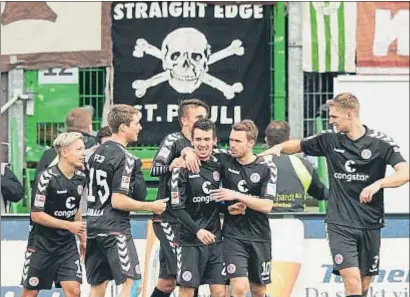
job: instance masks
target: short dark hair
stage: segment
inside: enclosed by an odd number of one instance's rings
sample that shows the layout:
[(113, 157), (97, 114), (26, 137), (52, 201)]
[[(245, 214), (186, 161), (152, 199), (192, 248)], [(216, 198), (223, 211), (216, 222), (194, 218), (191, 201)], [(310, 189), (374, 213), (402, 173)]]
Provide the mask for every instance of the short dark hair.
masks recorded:
[(290, 136), (290, 128), (289, 124), (285, 121), (274, 121), (269, 124), (265, 130), (265, 133), (267, 144), (271, 147), (278, 144), (283, 142), (289, 140)]
[(101, 143), (101, 139), (105, 137), (111, 137), (112, 135), (111, 128), (110, 130), (109, 126), (104, 126), (106, 127), (102, 127), (97, 133), (96, 137), (98, 142)]
[(69, 111), (66, 116), (66, 128), (68, 132), (77, 132), (90, 133), (90, 127), (92, 123), (92, 116), (89, 110), (85, 107), (78, 107)]
[(195, 129), (198, 129), (204, 131), (208, 131), (212, 130), (213, 132), (213, 138), (217, 137), (216, 136), (216, 128), (215, 123), (210, 120), (211, 119), (200, 118), (194, 123), (192, 131), (192, 140), (194, 137), (194, 133)]
[(185, 100), (184, 100), (179, 103), (178, 116), (179, 119), (186, 115), (186, 111), (190, 108), (202, 107), (206, 109), (207, 114), (209, 114), (209, 107), (206, 103), (199, 99), (187, 99)]
[(113, 106), (110, 110), (107, 117), (108, 119), (108, 125), (113, 133), (117, 133), (119, 132), (119, 128), (121, 124), (124, 124), (129, 127), (134, 115), (139, 115), (140, 111), (132, 106), (124, 104), (116, 104), (118, 105), (113, 105)]

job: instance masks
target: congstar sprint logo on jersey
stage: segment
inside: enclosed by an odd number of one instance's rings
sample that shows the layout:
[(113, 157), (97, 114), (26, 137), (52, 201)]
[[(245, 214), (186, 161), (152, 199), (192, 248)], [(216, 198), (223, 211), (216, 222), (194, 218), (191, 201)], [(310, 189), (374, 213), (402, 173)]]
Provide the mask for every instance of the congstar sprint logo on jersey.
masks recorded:
[(206, 203), (206, 204), (212, 201), (212, 197), (210, 195), (210, 188), (211, 184), (209, 181), (205, 181), (202, 185), (202, 189), (203, 193), (207, 196), (197, 196), (193, 198), (193, 202), (196, 203)]
[(347, 182), (358, 181), (366, 182), (371, 177), (368, 175), (364, 174), (356, 173), (357, 169), (356, 168), (356, 164), (353, 160), (349, 160), (344, 164), (344, 168), (345, 172), (343, 173), (338, 172), (334, 173), (334, 178), (347, 181)]

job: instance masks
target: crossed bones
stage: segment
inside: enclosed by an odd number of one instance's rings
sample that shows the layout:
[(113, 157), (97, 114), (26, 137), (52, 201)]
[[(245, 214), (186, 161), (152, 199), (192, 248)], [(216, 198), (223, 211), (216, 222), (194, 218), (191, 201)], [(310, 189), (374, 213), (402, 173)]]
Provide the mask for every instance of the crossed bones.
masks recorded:
[[(234, 99), (236, 93), (242, 92), (243, 88), (242, 83), (235, 83), (232, 85), (228, 85), (223, 81), (207, 73), (205, 73), (202, 81), (208, 85), (218, 90), (223, 93), (227, 100)], [(145, 80), (135, 80), (132, 85), (135, 90), (136, 97), (140, 98), (144, 96), (148, 88), (156, 86), (170, 79), (170, 71), (165, 71)], [(244, 53), (244, 49), (241, 41), (236, 39), (232, 41), (229, 46), (215, 53), (211, 54), (208, 61), (208, 65), (211, 65), (217, 62), (233, 55), (242, 56)], [(141, 38), (136, 40), (136, 44), (134, 49), (133, 56), (137, 58), (142, 58), (146, 54), (150, 55), (161, 60), (162, 60), (162, 53), (158, 48), (150, 44), (144, 39)]]

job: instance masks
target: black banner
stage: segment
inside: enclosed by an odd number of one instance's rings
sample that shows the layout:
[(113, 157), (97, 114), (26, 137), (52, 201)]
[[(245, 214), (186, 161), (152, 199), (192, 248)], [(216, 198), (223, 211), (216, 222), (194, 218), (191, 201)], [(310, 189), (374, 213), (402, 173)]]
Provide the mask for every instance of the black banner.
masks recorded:
[(270, 117), (269, 78), (269, 25), (271, 7), (259, 5), (244, 4), (232, 5), (213, 5), (200, 2), (112, 2), (112, 28), (114, 75), (114, 103), (124, 103), (136, 106), (141, 109), (143, 116), (143, 129), (138, 143), (146, 145), (158, 144), (166, 134), (180, 130), (177, 115), (177, 107), (180, 100), (190, 98), (199, 98), (211, 106), (210, 118), (217, 124), (217, 134), (220, 141), (227, 142), (232, 124), (243, 119), (253, 119), (260, 130), (260, 140)]

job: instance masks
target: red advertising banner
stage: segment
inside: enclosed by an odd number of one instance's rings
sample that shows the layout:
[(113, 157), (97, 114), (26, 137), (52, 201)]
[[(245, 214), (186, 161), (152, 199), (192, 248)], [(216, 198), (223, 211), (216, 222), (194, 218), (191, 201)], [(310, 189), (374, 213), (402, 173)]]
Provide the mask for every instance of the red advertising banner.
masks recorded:
[(409, 74), (409, 10), (410, 6), (409, 2), (358, 2), (357, 32), (356, 36), (357, 42), (357, 73), (368, 74)]

